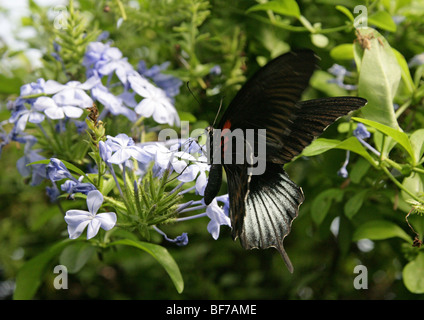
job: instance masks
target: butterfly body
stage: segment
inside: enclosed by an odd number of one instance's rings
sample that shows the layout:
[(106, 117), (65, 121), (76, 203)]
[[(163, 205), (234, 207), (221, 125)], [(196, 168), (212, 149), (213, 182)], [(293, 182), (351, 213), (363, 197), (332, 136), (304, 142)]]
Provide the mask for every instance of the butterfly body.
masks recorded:
[[(227, 108), (216, 129), (208, 126), (209, 142), (209, 155), (211, 166), (208, 182), (204, 195), (206, 204), (210, 203), (218, 193), (222, 182), (222, 168), (224, 168), (227, 178), (233, 239), (239, 238), (243, 247), (247, 249), (275, 247), (281, 254), (289, 270), (293, 273), (293, 267), (283, 247), (283, 240), (289, 234), (292, 222), (297, 216), (299, 208), (304, 199), (302, 189), (291, 181), (283, 168), (284, 163), (289, 162), (317, 137), (332, 123), (340, 117), (367, 104), (365, 99), (352, 97), (325, 98), (299, 102), (302, 93), (307, 86), (310, 78), (316, 67), (317, 57), (310, 49), (288, 53), (274, 59), (258, 71), (240, 90)], [(256, 170), (261, 166), (263, 170)]]

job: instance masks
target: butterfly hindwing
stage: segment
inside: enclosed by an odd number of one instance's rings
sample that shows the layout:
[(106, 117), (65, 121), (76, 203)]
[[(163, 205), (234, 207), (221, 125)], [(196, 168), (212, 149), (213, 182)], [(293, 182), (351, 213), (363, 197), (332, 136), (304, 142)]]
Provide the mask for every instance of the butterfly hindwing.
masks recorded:
[(285, 251), (283, 245), (283, 240), (290, 232), (292, 221), (297, 217), (300, 204), (304, 201), (303, 191), (293, 182), (289, 178), (285, 172), (282, 165), (269, 163), (264, 174), (248, 176), (247, 171), (245, 166), (238, 166), (235, 171), (233, 166), (224, 165), (227, 175), (228, 186), (230, 199), (230, 216), (232, 223), (233, 238), (239, 237), (242, 245), (246, 249), (251, 249), (255, 248), (264, 249), (271, 247), (275, 247), (280, 253), (284, 260), (290, 272), (293, 272), (293, 267), (288, 256)]

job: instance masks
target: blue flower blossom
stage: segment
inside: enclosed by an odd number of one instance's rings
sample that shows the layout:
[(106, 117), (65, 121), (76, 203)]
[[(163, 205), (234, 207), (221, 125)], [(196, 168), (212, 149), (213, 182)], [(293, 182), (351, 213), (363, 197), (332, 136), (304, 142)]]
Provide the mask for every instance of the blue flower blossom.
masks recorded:
[(187, 233), (183, 233), (179, 236), (173, 239), (169, 238), (164, 232), (155, 226), (153, 226), (153, 229), (163, 236), (165, 240), (166, 240), (175, 244), (178, 246), (186, 246), (188, 243), (188, 237)]
[(347, 166), (349, 162), (350, 156), (350, 152), (348, 149), (346, 152), (346, 157), (344, 162), (342, 166), (337, 173), (340, 177), (345, 178), (349, 177), (348, 176)]
[[(205, 205), (203, 200), (199, 201), (190, 201), (190, 206), (193, 206), (187, 208), (187, 204), (180, 205), (185, 209), (179, 211), (179, 213), (184, 213), (188, 212), (202, 209), (206, 208), (206, 212), (187, 217), (177, 218), (176, 221), (184, 221), (188, 220), (195, 219), (207, 216), (211, 219), (207, 226), (207, 230), (212, 236), (215, 240), (218, 239), (220, 232), (220, 225), (226, 225), (231, 227), (231, 222), (228, 216), (229, 214), (229, 199), (228, 194), (220, 196), (216, 197), (208, 206)], [(218, 201), (224, 203), (223, 208), (218, 205)]]
[(231, 227), (231, 222), (228, 216), (224, 211), (219, 205), (218, 205), (216, 197), (208, 206), (206, 210), (206, 215), (211, 219), (207, 227), (208, 232), (210, 233), (215, 240), (218, 239), (220, 231), (220, 226), (222, 225), (226, 225), (230, 227)]
[(100, 79), (94, 76), (89, 78), (86, 82), (82, 83), (78, 81), (70, 81), (65, 84), (61, 84), (53, 80), (48, 80), (45, 84), (44, 91), (48, 94), (54, 94), (52, 98), (59, 105), (78, 106), (82, 108), (92, 107), (93, 101), (86, 91), (89, 90), (99, 83)]
[(122, 98), (128, 98), (128, 96), (116, 96), (111, 93), (106, 87), (101, 84), (99, 84), (91, 90), (92, 96), (98, 101), (103, 104), (106, 109), (113, 115), (117, 115), (121, 114), (127, 117), (130, 121), (134, 122), (137, 120), (137, 116), (135, 112), (125, 106), (124, 102), (129, 101)]
[(43, 78), (39, 78), (36, 82), (32, 82), (28, 84), (21, 86), (20, 91), (20, 95), (24, 100), (26, 96), (27, 96), (40, 94), (45, 92), (45, 86), (46, 82)]
[(84, 110), (79, 107), (73, 106), (68, 104), (58, 105), (55, 100), (49, 97), (43, 97), (38, 97), (34, 104), (34, 110), (39, 111), (43, 111), (47, 117), (54, 120), (63, 119), (66, 117), (71, 118), (79, 118), (82, 114)]
[(221, 67), (218, 65), (213, 66), (210, 70), (209, 73), (209, 74), (214, 75), (220, 75), (222, 71), (221, 72)]
[(327, 82), (331, 83), (335, 83), (340, 87), (347, 90), (356, 90), (358, 86), (349, 84), (345, 84), (344, 81), (345, 76), (351, 76), (352, 74), (351, 72), (346, 70), (347, 69), (342, 66), (337, 64), (334, 64), (328, 71), (332, 74), (336, 76), (336, 79), (331, 79)]
[(16, 164), (19, 172), (23, 177), (32, 176), (31, 184), (32, 186), (39, 185), (46, 177), (46, 164), (36, 164), (29, 166), (27, 165), (30, 163), (46, 159), (38, 153), (42, 150), (33, 150), (32, 148), (38, 140), (35, 137), (28, 135), (23, 138), (25, 141), (24, 156), (19, 159)]
[(419, 66), (424, 64), (424, 53), (422, 53), (414, 56), (408, 63), (408, 67), (412, 67)]
[(138, 70), (141, 75), (145, 77), (149, 78), (159, 87), (164, 90), (168, 98), (172, 98), (179, 94), (181, 85), (182, 85), (182, 81), (179, 79), (171, 75), (162, 73), (162, 71), (167, 69), (171, 62), (165, 62), (160, 65), (155, 65), (149, 69), (146, 66), (145, 62), (141, 60), (138, 65)]
[(87, 203), (88, 211), (80, 210), (68, 210), (65, 216), (65, 220), (68, 225), (69, 238), (74, 239), (78, 238), (87, 226), (87, 239), (93, 238), (98, 232), (100, 228), (101, 228), (107, 231), (112, 229), (115, 226), (117, 219), (115, 212), (108, 212), (97, 214), (103, 202), (103, 195), (97, 190), (88, 193), (87, 198)]
[(133, 72), (128, 75), (128, 81), (132, 89), (143, 98), (137, 106), (136, 106), (134, 111), (138, 114), (145, 117), (152, 117), (157, 122), (162, 124), (167, 123), (170, 125), (179, 125), (179, 118), (177, 112), (169, 99), (163, 90), (154, 86), (146, 79), (136, 72)]
[(371, 137), (371, 135), (370, 133), (362, 123), (358, 123), (357, 127), (353, 132), (354, 136), (358, 138), (359, 139), (365, 139)]
[(169, 98), (165, 95), (164, 91), (158, 88), (154, 87), (150, 87), (149, 90), (145, 90), (141, 92), (137, 92), (144, 98), (140, 102), (135, 108), (134, 111), (138, 114), (144, 117), (152, 117), (157, 123), (164, 124), (166, 123), (170, 125), (179, 125), (179, 118), (177, 113)]
[(92, 42), (87, 46), (87, 50), (83, 60), (83, 65), (87, 68), (89, 77), (90, 75), (97, 74), (101, 77), (115, 73), (119, 79), (123, 84), (127, 84), (127, 76), (128, 72), (132, 71), (133, 67), (129, 64), (126, 58), (123, 58), (122, 53), (118, 48), (112, 47), (108, 44), (104, 44), (100, 42)]
[(176, 152), (171, 163), (173, 168), (179, 175), (177, 179), (183, 182), (187, 182), (196, 181), (195, 186), (198, 195), (204, 195), (204, 191), (206, 187), (207, 183), (206, 171), (209, 171), (210, 166), (206, 163), (208, 159), (204, 156), (197, 158), (197, 159), (191, 155), (185, 152)]
[(95, 186), (93, 184), (89, 183), (84, 183), (82, 182), (83, 176), (81, 176), (77, 181), (73, 180), (69, 180), (65, 181), (66, 182), (61, 185), (61, 190), (69, 194), (72, 199), (75, 193), (77, 193), (88, 194), (90, 191), (97, 190)]
[(49, 163), (46, 168), (47, 176), (52, 182), (59, 181), (63, 179), (71, 179), (75, 181), (77, 181), (72, 175), (63, 163), (59, 159), (55, 158), (51, 158)]
[(373, 147), (367, 143), (364, 139), (368, 138), (372, 135), (370, 133), (362, 123), (358, 123), (357, 128), (353, 131), (353, 135), (357, 138), (359, 142), (363, 145), (369, 150), (378, 156), (380, 156), (381, 155), (379, 151), (378, 151)]
[(139, 147), (135, 145), (133, 140), (125, 134), (119, 134), (115, 137), (109, 136), (108, 135), (106, 143), (110, 148), (113, 154), (107, 161), (114, 164), (121, 164), (128, 160), (131, 157), (143, 163), (150, 160), (150, 156)]
[(36, 108), (30, 107), (29, 109), (27, 108), (28, 104), (26, 106), (22, 105), (22, 106), (14, 110), (9, 120), (10, 123), (15, 123), (15, 129), (19, 132), (21, 132), (25, 130), (28, 121), (29, 122), (35, 124), (41, 123), (45, 119), (45, 115), (42, 113)]

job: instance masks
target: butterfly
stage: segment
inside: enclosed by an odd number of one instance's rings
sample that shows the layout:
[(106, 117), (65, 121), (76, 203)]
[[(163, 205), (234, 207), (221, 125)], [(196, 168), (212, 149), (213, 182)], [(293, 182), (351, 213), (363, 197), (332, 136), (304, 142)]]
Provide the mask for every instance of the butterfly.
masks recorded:
[[(300, 101), (302, 93), (306, 88), (313, 73), (317, 68), (318, 58), (312, 50), (299, 50), (284, 54), (272, 60), (259, 70), (243, 85), (225, 111), (216, 129), (207, 127), (210, 168), (208, 181), (204, 194), (204, 202), (210, 204), (220, 190), (222, 179), (222, 168), (224, 168), (227, 178), (232, 235), (234, 240), (239, 238), (242, 246), (246, 249), (274, 247), (279, 251), (289, 271), (293, 273), (293, 266), (283, 246), (284, 238), (290, 233), (292, 222), (298, 215), (299, 207), (305, 199), (301, 188), (291, 181), (283, 167), (296, 156), (331, 124), (339, 118), (365, 105), (367, 101), (363, 98), (347, 96)], [(247, 135), (249, 130), (253, 130), (258, 141), (265, 142), (266, 151), (263, 155), (257, 148), (250, 146), (245, 136), (241, 143), (246, 150), (250, 147), (252, 155), (265, 164), (265, 171), (260, 174), (252, 174), (253, 162), (245, 161), (237, 161), (241, 151), (236, 147), (241, 141), (223, 132), (237, 132)], [(230, 153), (230, 161), (224, 161), (225, 152)]]

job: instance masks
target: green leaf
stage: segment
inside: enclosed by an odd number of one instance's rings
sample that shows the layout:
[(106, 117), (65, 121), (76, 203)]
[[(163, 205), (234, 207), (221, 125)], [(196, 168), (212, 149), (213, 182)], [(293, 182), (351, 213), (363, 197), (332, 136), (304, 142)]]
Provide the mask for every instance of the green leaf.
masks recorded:
[[(413, 172), (411, 175), (403, 179), (402, 186), (411, 193), (417, 196), (418, 197), (422, 195), (424, 190), (423, 182), (420, 174)], [(403, 199), (406, 200), (412, 199), (410, 198), (412, 197), (408, 194), (403, 190), (402, 189), (401, 194)]]
[(424, 129), (418, 129), (412, 133), (410, 137), (410, 141), (416, 161), (417, 161), (419, 165), (423, 160), (421, 160), (423, 156), (424, 152)]
[(164, 268), (170, 277), (179, 294), (184, 290), (184, 284), (183, 279), (177, 264), (166, 248), (162, 247), (162, 246), (146, 242), (130, 240), (131, 239), (122, 239), (108, 244), (108, 246), (122, 245), (131, 246), (144, 251), (148, 253), (160, 263)]
[(399, 129), (394, 128), (380, 123), (375, 121), (354, 117), (351, 118), (354, 120), (363, 123), (374, 128), (392, 138), (398, 143), (407, 151), (411, 158), (414, 165), (416, 161), (414, 152), (410, 141), (408, 135)]
[(313, 200), (311, 210), (311, 216), (314, 222), (319, 225), (325, 218), (330, 208), (333, 201), (340, 202), (343, 197), (344, 191), (340, 189), (335, 188), (331, 188), (326, 190), (322, 192)]
[(358, 227), (354, 233), (353, 238), (354, 241), (357, 241), (361, 239), (380, 240), (396, 237), (403, 239), (409, 243), (412, 243), (411, 237), (401, 228), (397, 225), (395, 223), (383, 220), (373, 220), (363, 224)]
[(370, 167), (370, 163), (364, 159), (363, 158), (359, 158), (357, 162), (353, 164), (353, 165), (349, 173), (349, 176), (352, 183), (359, 183), (366, 174)]
[(359, 41), (355, 42), (354, 49), (355, 59), (359, 72), (358, 95), (368, 100), (367, 105), (362, 108), (361, 111), (365, 118), (376, 121), (396, 129), (399, 128), (393, 106), (393, 99), (396, 93), (401, 77), (401, 69), (398, 63), (395, 55), (388, 42), (375, 30), (371, 28), (362, 28), (358, 31), (362, 37), (367, 37), (371, 48), (363, 48)]
[(401, 69), (401, 78), (405, 88), (406, 88), (406, 93), (407, 95), (411, 95), (415, 89), (415, 85), (411, 75), (410, 72), (408, 65), (404, 57), (400, 52), (393, 48), (392, 49), (396, 57), (398, 63)]
[(368, 190), (365, 189), (357, 193), (347, 201), (346, 202), (344, 208), (344, 212), (347, 218), (352, 219), (356, 214), (362, 206), (363, 203), (366, 196), (367, 196)]
[(380, 28), (391, 32), (395, 32), (396, 30), (396, 25), (393, 20), (390, 14), (385, 11), (379, 11), (374, 14), (370, 15), (368, 18), (368, 22), (370, 25), (374, 25)]
[(357, 139), (356, 137), (351, 137), (343, 141), (332, 139), (319, 138), (315, 140), (308, 146), (302, 151), (302, 156), (314, 156), (325, 152), (332, 149), (338, 149), (349, 150), (356, 153), (360, 155), (366, 159), (372, 164), (376, 166), (374, 159), (372, 158), (362, 145)]
[(13, 298), (16, 300), (25, 300), (30, 299), (33, 297), (41, 283), (42, 278), (47, 269), (49, 264), (59, 253), (65, 246), (69, 244), (69, 239), (57, 243), (52, 246), (39, 255), (31, 259), (24, 264), (19, 270), (16, 279), (16, 287)]
[(330, 56), (335, 60), (353, 60), (354, 58), (353, 48), (353, 44), (349, 43), (345, 44), (342, 44), (335, 47), (330, 51)]
[(66, 266), (68, 273), (75, 273), (79, 271), (93, 255), (95, 252), (95, 248), (90, 243), (86, 242), (76, 242), (66, 247), (62, 252), (59, 259), (60, 264)]
[(83, 176), (88, 178), (86, 174), (81, 170), (77, 167), (70, 163), (64, 160), (59, 160), (62, 161), (64, 165), (65, 165), (67, 169), (76, 173)]
[(420, 294), (424, 293), (424, 253), (420, 252), (415, 259), (407, 264), (404, 268), (402, 274), (403, 281), (406, 288), (413, 293)]
[(253, 6), (247, 10), (248, 14), (249, 12), (258, 11), (265, 11), (270, 10), (278, 14), (295, 17), (298, 18), (300, 17), (300, 10), (298, 5), (295, 0), (273, 0), (275, 1), (270, 1), (266, 3), (260, 4)]
[(354, 17), (350, 10), (344, 6), (340, 5), (337, 5), (335, 8), (339, 11), (343, 13), (347, 17), (348, 17), (351, 22), (354, 22)]
[(197, 121), (197, 119), (192, 113), (183, 111), (179, 111), (178, 114), (180, 118), (180, 121), (187, 121), (191, 123)]

